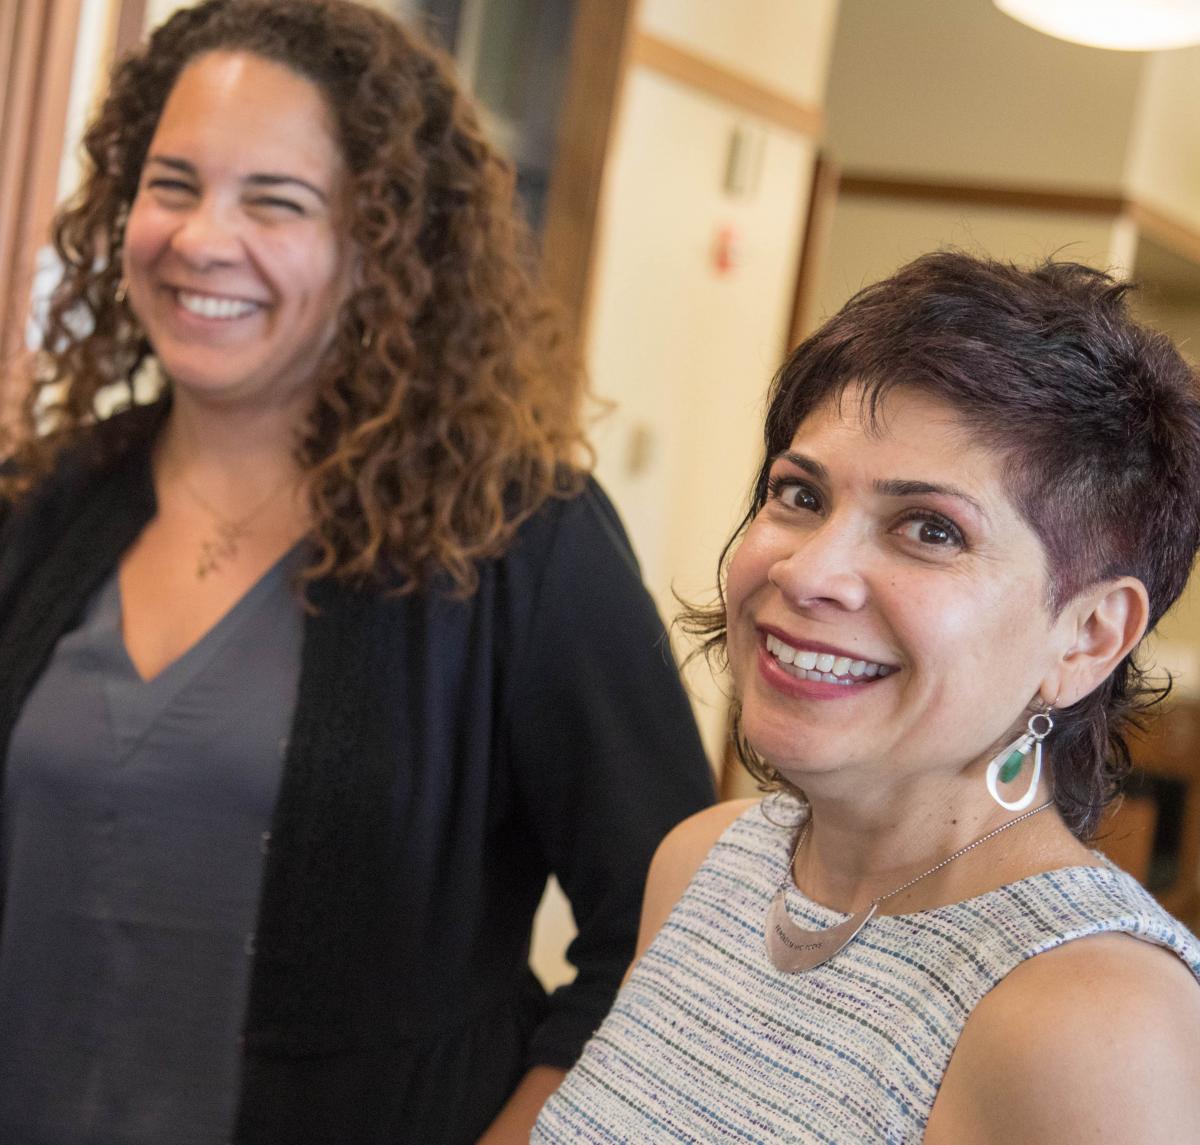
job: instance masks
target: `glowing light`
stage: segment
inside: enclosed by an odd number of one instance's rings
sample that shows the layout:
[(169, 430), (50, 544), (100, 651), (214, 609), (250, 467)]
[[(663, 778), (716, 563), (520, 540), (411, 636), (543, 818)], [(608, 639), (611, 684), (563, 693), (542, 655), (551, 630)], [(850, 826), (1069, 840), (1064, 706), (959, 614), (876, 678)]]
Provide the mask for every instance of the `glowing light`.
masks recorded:
[(1058, 38), (1084, 45), (1109, 49), (1143, 51), (1177, 48), (1200, 43), (1200, 0), (994, 0), (996, 7), (1015, 19), (1037, 30)]

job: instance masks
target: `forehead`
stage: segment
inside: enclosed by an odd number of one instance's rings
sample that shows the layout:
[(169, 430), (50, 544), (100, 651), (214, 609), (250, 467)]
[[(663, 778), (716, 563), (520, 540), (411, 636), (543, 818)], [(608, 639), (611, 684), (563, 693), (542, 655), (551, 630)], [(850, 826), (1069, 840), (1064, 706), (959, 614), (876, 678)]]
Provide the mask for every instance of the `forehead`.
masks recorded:
[(166, 102), (151, 145), (151, 154), (165, 153), (239, 170), (289, 169), (301, 166), (310, 173), (323, 172), (330, 178), (341, 168), (342, 158), (332, 114), (319, 87), (284, 65), (249, 53), (214, 51), (193, 59), (180, 74)]
[(901, 386), (888, 388), (873, 405), (869, 391), (860, 384), (852, 384), (823, 401), (797, 425), (792, 439), (839, 435), (865, 436), (880, 442), (902, 444), (914, 440), (952, 438), (961, 446), (986, 452), (985, 446), (975, 441), (958, 412), (949, 404), (915, 389)]
[(865, 400), (862, 387), (853, 386), (819, 406), (796, 427), (789, 450), (811, 457), (826, 467), (839, 469), (849, 475), (859, 471), (873, 479), (900, 479), (945, 482), (1008, 503), (1005, 459), (971, 432), (952, 406), (912, 389), (898, 387), (887, 391), (873, 410)]

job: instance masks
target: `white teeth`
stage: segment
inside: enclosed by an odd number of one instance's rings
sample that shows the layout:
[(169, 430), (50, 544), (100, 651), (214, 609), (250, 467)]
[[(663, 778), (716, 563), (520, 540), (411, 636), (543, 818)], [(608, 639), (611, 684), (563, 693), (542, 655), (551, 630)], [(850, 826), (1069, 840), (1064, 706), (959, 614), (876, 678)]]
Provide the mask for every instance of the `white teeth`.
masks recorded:
[(766, 649), (796, 678), (847, 685), (853, 683), (855, 678), (864, 677), (886, 676), (893, 670), (887, 666), (862, 660), (854, 660), (849, 657), (798, 649), (791, 646), (772, 634), (766, 634), (765, 641)]
[(796, 655), (796, 650), (785, 644), (776, 637), (768, 635), (767, 640), (767, 644), (768, 650), (782, 662), (786, 664), (792, 664)]
[(177, 297), (180, 305), (189, 312), (205, 318), (214, 319), (230, 319), (244, 317), (258, 308), (255, 303), (236, 299), (222, 298), (182, 291), (177, 291)]

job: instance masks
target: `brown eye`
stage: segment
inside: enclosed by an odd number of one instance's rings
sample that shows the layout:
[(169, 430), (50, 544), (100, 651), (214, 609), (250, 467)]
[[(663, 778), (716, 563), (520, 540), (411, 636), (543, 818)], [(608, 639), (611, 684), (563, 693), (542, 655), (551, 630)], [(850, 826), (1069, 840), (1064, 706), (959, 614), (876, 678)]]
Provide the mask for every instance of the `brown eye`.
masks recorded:
[(924, 546), (939, 548), (962, 548), (965, 543), (961, 532), (951, 521), (938, 517), (922, 515), (911, 517), (902, 522), (898, 530), (905, 537)]
[(788, 508), (813, 512), (819, 512), (821, 508), (821, 501), (816, 491), (808, 483), (794, 478), (776, 477), (771, 479), (768, 487), (771, 498)]

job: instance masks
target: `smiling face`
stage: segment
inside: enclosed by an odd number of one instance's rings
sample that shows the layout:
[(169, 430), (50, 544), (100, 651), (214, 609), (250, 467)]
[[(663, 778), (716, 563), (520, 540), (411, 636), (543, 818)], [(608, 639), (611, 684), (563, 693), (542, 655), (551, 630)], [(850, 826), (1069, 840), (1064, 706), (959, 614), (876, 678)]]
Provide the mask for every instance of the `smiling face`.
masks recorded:
[(125, 233), (124, 266), (130, 303), (175, 389), (213, 400), (287, 401), (306, 388), (335, 328), (336, 313), (348, 290), (350, 257), (339, 219), (346, 177), (330, 114), (319, 89), (286, 67), (246, 53), (214, 52), (195, 59), (181, 74), (166, 103), (147, 156)]
[(1047, 572), (1043, 546), (1006, 497), (1003, 460), (971, 442), (949, 408), (910, 390), (893, 390), (884, 401), (878, 429), (863, 423), (856, 389), (849, 390), (840, 407), (828, 404), (801, 423), (788, 450), (771, 464), (769, 498), (749, 526), (730, 564), (727, 587), (728, 649), (747, 739), (766, 760), (801, 788), (818, 773), (846, 769), (884, 781), (933, 773), (954, 774), (985, 755), (1018, 724), (1069, 644), (1068, 621), (1052, 621), (1047, 609)]

